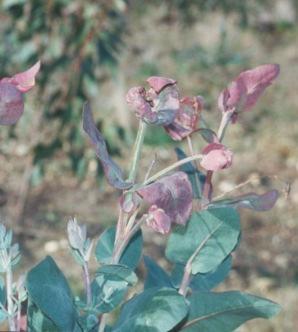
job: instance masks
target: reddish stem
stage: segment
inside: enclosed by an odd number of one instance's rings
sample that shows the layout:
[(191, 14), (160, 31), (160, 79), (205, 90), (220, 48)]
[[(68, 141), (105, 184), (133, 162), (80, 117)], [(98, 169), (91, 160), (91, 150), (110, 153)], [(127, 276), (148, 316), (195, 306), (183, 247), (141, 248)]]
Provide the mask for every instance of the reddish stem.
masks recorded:
[(212, 193), (212, 181), (213, 171), (207, 171), (206, 178), (203, 189), (202, 200), (202, 205), (205, 205), (209, 203), (211, 199)]

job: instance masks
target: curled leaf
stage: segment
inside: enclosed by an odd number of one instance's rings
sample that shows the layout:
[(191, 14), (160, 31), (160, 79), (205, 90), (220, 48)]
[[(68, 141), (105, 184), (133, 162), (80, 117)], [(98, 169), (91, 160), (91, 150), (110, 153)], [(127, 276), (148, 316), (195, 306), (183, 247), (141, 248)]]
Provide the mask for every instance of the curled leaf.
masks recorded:
[(222, 144), (218, 143), (211, 143), (204, 148), (202, 152), (203, 156), (201, 161), (200, 163), (203, 168), (209, 171), (216, 171), (230, 167), (232, 163), (233, 154), (232, 153), (229, 149)]
[(171, 224), (174, 223), (185, 225), (190, 216), (192, 208), (192, 188), (187, 176), (184, 172), (179, 171), (164, 177), (157, 181), (142, 188), (137, 191), (146, 203), (150, 205), (148, 212), (147, 222), (150, 227), (163, 234), (168, 233), (170, 229)]
[(0, 81), (0, 125), (12, 125), (16, 123), (24, 112), (24, 102), (22, 93), (12, 84), (10, 83)]
[[(223, 90), (219, 97), (218, 101), (218, 105), (219, 109), (223, 112), (233, 112), (237, 117), (237, 113), (250, 110), (256, 103), (259, 98), (267, 87), (272, 84), (274, 80), (278, 75), (280, 70), (279, 65), (275, 64), (266, 64), (257, 67), (253, 69), (242, 72), (227, 88)], [(236, 121), (236, 117), (233, 118), (233, 120)]]
[(174, 119), (174, 121), (167, 126), (165, 126), (165, 129), (172, 138), (174, 140), (181, 140), (189, 135), (197, 129), (199, 118), (200, 113), (203, 108), (203, 101), (202, 97), (199, 96), (195, 97), (185, 97), (180, 100), (180, 106), (178, 111)]
[(37, 62), (37, 63), (32, 66), (32, 67), (25, 71), (8, 78), (4, 78), (0, 81), (13, 84), (19, 91), (23, 93), (27, 92), (34, 87), (35, 83), (35, 78), (40, 69), (40, 61)]
[(126, 96), (126, 101), (133, 109), (137, 117), (149, 124), (158, 125), (167, 125), (173, 122), (174, 119), (179, 108), (179, 101), (177, 88), (174, 80), (160, 77), (149, 78), (149, 83), (152, 87), (147, 91), (142, 87), (134, 87), (129, 90)]
[(83, 128), (86, 133), (89, 137), (91, 141), (94, 146), (96, 153), (101, 162), (106, 177), (109, 183), (114, 187), (118, 189), (123, 190), (130, 188), (132, 185), (132, 183), (128, 182), (123, 179), (123, 175), (121, 170), (117, 164), (111, 159), (108, 153), (105, 141), (96, 126), (93, 118), (91, 109), (89, 103), (84, 104), (83, 117)]
[(233, 198), (226, 199), (210, 202), (209, 206), (213, 207), (232, 206), (236, 208), (245, 208), (257, 211), (266, 211), (272, 209), (275, 204), (279, 196), (278, 190), (272, 190), (260, 195), (254, 193), (250, 193), (246, 194)]
[(170, 78), (156, 76), (152, 76), (147, 79), (147, 81), (150, 86), (157, 94), (161, 92), (166, 86), (175, 84), (178, 82)]
[(75, 217), (74, 219), (70, 219), (67, 226), (68, 239), (71, 247), (80, 251), (84, 251), (84, 245), (87, 238), (87, 232), (86, 225), (79, 225)]

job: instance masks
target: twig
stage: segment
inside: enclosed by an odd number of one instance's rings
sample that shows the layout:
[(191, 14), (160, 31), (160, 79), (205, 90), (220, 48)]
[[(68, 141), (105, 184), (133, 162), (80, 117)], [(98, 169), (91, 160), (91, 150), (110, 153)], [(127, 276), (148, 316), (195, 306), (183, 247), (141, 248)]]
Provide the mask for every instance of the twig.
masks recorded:
[(10, 263), (9, 263), (7, 268), (6, 275), (6, 287), (7, 301), (7, 305), (8, 317), (9, 327), (10, 331), (16, 331), (14, 312), (13, 296), (12, 285), (13, 279), (11, 267)]
[(196, 155), (182, 159), (169, 166), (162, 170), (158, 172), (149, 178), (145, 181), (144, 181), (143, 185), (146, 185), (156, 180), (167, 173), (181, 166), (182, 165), (192, 161), (201, 159), (202, 157), (202, 155), (200, 154), (196, 154)]
[(90, 306), (92, 301), (92, 296), (91, 287), (89, 271), (88, 266), (88, 264), (85, 260), (84, 263), (82, 267), (83, 271), (83, 277), (86, 293), (86, 298), (87, 306)]
[(134, 149), (133, 158), (130, 173), (128, 179), (129, 182), (134, 182), (136, 178), (139, 162), (140, 157), (141, 153), (141, 148), (142, 148), (145, 135), (146, 127), (147, 125), (141, 120), (140, 119), (139, 126), (139, 127), (136, 140), (135, 142)]

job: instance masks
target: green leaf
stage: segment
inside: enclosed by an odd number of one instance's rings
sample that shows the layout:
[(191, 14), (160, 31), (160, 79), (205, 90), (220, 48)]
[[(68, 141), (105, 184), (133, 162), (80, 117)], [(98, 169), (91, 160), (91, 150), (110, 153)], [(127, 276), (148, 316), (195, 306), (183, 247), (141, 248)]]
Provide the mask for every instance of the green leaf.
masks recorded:
[[(111, 262), (114, 247), (115, 235), (115, 228), (114, 226), (105, 230), (101, 235), (96, 245), (95, 254), (98, 261), (103, 264), (110, 264)], [(136, 268), (138, 264), (142, 254), (143, 241), (141, 229), (132, 237), (123, 253), (120, 259), (119, 263), (127, 266), (132, 269)]]
[[(208, 291), (212, 289), (222, 282), (228, 275), (231, 269), (232, 259), (231, 255), (229, 255), (216, 269), (208, 273), (203, 273), (205, 274), (199, 273), (192, 276), (190, 284), (190, 288), (193, 290), (204, 291)], [(172, 281), (175, 287), (179, 288), (181, 283), (184, 272), (185, 265), (181, 264), (176, 264), (172, 273), (171, 278), (172, 276)]]
[[(181, 166), (179, 169), (187, 174), (188, 178), (191, 183), (193, 192), (193, 197), (198, 199), (201, 198), (202, 194), (203, 187), (206, 179), (206, 176), (197, 169), (196, 168), (191, 162), (190, 162)], [(179, 160), (186, 158), (187, 156), (182, 149), (178, 148), (174, 148), (178, 159)]]
[[(6, 291), (4, 279), (1, 276), (0, 279), (0, 302), (3, 307), (6, 307)], [(1, 309), (0, 310), (0, 323), (6, 319), (7, 317), (7, 316), (6, 312)]]
[(77, 315), (72, 294), (66, 279), (61, 271), (51, 257), (47, 256), (45, 259), (32, 269), (31, 269), (27, 275), (26, 283), (26, 287), (28, 291), (29, 297), (39, 309), (55, 323), (60, 330), (65, 331), (73, 331), (76, 323)]
[(129, 286), (134, 286), (137, 282), (137, 276), (131, 269), (126, 266), (122, 265), (105, 265), (100, 267), (96, 274), (96, 277), (91, 286), (92, 288), (92, 306), (95, 312), (100, 313), (109, 312), (119, 305), (125, 296)]
[(147, 273), (144, 286), (145, 289), (156, 287), (163, 288), (161, 287), (166, 287), (173, 288), (173, 285), (170, 276), (153, 260), (149, 257), (148, 256), (144, 256), (144, 261), (147, 271)]
[(87, 314), (80, 316), (79, 321), (81, 327), (83, 331), (92, 332), (97, 332), (98, 330), (98, 326), (99, 322), (97, 316), (93, 314)]
[(59, 332), (59, 330), (57, 326), (46, 316), (44, 314), (32, 301), (29, 301), (28, 307), (27, 310), (27, 318), (28, 330), (31, 332), (41, 332), (39, 331), (48, 332)]
[(112, 331), (115, 332), (135, 332), (139, 331), (146, 332), (162, 332), (169, 331), (175, 327), (188, 313), (188, 307), (185, 298), (179, 294), (176, 290), (167, 288), (158, 289), (156, 288), (151, 288), (136, 296), (125, 304), (118, 320)]
[(6, 291), (4, 279), (1, 276), (0, 279), (0, 302), (4, 307), (6, 304)]
[(189, 297), (190, 305), (190, 311), (187, 322), (180, 330), (184, 332), (195, 332), (199, 331), (210, 332), (229, 332), (234, 330), (248, 320), (256, 318), (269, 318), (277, 314), (280, 310), (280, 306), (272, 301), (236, 291), (231, 291), (229, 292), (218, 293), (204, 292), (195, 292)]
[(166, 250), (166, 255), (171, 262), (186, 264), (189, 258), (194, 254), (194, 258), (192, 264), (192, 274), (203, 273), (207, 273), (215, 269), (235, 248), (239, 239), (240, 231), (239, 214), (235, 209), (227, 207), (228, 208), (217, 208), (204, 210), (199, 213), (195, 212), (185, 227), (183, 226), (177, 226), (169, 238)]

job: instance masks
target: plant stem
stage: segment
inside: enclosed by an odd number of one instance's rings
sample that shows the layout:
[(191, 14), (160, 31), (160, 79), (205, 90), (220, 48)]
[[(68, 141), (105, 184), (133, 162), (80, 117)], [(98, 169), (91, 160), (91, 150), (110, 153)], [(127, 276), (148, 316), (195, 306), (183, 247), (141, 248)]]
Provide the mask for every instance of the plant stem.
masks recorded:
[(191, 274), (191, 264), (187, 263), (185, 267), (184, 272), (183, 278), (179, 289), (179, 294), (186, 296), (187, 290), (187, 288), (190, 282)]
[(124, 211), (120, 208), (119, 213), (119, 215), (116, 228), (115, 243), (115, 245), (118, 241), (120, 234), (122, 234), (126, 223)]
[(175, 163), (158, 172), (146, 180), (143, 184), (144, 185), (146, 185), (156, 180), (167, 173), (181, 166), (182, 165), (192, 161), (201, 159), (202, 157), (202, 155), (201, 154), (197, 154), (183, 159), (182, 159)]
[[(207, 205), (210, 201), (211, 200), (212, 182), (213, 171), (207, 171), (207, 175), (206, 180), (204, 184), (202, 199), (203, 200), (202, 204), (203, 206)], [(223, 139), (227, 128), (232, 116), (234, 112), (223, 112), (219, 128), (217, 133), (217, 137), (221, 143)]]
[(117, 264), (119, 261), (121, 257), (123, 252), (128, 244), (130, 240), (138, 230), (140, 227), (140, 226), (144, 219), (142, 217), (141, 219), (137, 221), (135, 225), (127, 232), (129, 233), (124, 233), (124, 235), (122, 238), (122, 242), (119, 241), (119, 242), (115, 248), (113, 255), (113, 259), (112, 260), (113, 264)]
[(212, 181), (213, 171), (207, 171), (206, 178), (203, 188), (202, 200), (202, 204), (203, 206), (207, 205), (210, 201), (211, 197), (212, 185)]
[[(127, 219), (128, 215), (123, 212), (121, 208), (120, 209), (119, 216), (117, 224), (116, 231), (112, 261), (113, 265), (118, 263), (123, 251), (124, 250), (132, 235), (133, 230), (126, 234), (125, 233), (125, 229), (127, 225)], [(132, 160), (131, 169), (127, 180), (134, 183), (136, 179), (141, 153), (141, 151), (143, 144), (147, 125), (140, 119), (138, 131), (136, 139), (134, 146), (133, 158)], [(106, 321), (107, 314), (102, 314), (101, 318), (98, 331), (100, 332), (104, 332)], [(126, 195), (130, 195), (133, 193), (127, 192)]]
[(16, 329), (14, 317), (14, 311), (13, 298), (12, 285), (13, 279), (12, 272), (10, 264), (9, 264), (7, 268), (6, 275), (7, 301), (7, 305), (8, 317), (9, 327), (10, 331), (16, 331)]
[(88, 264), (85, 260), (84, 263), (82, 267), (83, 269), (83, 276), (86, 293), (86, 298), (87, 306), (90, 306), (92, 301), (92, 296), (91, 287), (89, 271), (88, 266)]
[(146, 123), (141, 120), (140, 119), (139, 126), (139, 127), (135, 143), (134, 147), (134, 151), (133, 156), (131, 168), (128, 179), (129, 182), (135, 182), (136, 177), (138, 168), (139, 161), (141, 153), (141, 149), (143, 145), (145, 135), (146, 127), (147, 127)]
[(218, 138), (220, 142), (223, 140), (225, 133), (226, 130), (233, 114), (235, 112), (223, 112), (221, 121), (217, 134)]
[(107, 314), (102, 314), (99, 326), (98, 332), (104, 332), (105, 327), (106, 323), (106, 320)]
[[(193, 147), (192, 140), (190, 136), (187, 136), (187, 140), (190, 154), (193, 156), (195, 155)], [(195, 172), (195, 179), (196, 185), (200, 195), (202, 194), (201, 191), (201, 185), (199, 177), (198, 172)], [(198, 168), (198, 164), (196, 160), (193, 161), (195, 169), (197, 170)]]

